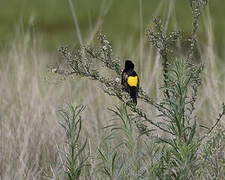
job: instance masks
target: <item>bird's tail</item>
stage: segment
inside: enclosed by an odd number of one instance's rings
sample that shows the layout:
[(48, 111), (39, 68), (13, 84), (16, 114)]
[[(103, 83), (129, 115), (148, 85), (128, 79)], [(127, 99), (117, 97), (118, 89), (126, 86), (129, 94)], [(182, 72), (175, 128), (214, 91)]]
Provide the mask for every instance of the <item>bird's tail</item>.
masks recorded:
[(134, 104), (137, 105), (137, 87), (133, 86), (131, 87), (130, 88), (130, 93), (131, 99), (132, 99)]

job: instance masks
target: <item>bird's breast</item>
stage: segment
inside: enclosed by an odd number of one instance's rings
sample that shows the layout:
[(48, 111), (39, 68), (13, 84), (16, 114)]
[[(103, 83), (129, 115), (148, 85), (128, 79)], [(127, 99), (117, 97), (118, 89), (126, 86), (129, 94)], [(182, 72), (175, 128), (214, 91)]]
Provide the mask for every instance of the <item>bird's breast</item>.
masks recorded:
[(137, 87), (138, 81), (138, 77), (136, 76), (129, 76), (127, 81), (129, 86), (133, 87), (131, 86), (133, 86)]

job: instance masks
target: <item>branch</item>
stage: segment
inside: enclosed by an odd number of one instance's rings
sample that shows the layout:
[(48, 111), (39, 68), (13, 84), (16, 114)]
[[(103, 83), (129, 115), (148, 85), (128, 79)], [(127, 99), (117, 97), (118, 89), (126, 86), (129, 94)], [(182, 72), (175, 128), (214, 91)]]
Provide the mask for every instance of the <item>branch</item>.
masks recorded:
[(207, 133), (208, 134), (210, 134), (217, 125), (222, 118), (225, 114), (225, 105), (223, 102), (222, 107), (223, 105), (223, 109), (222, 114), (221, 112), (217, 118), (217, 121), (216, 122)]
[(223, 108), (222, 106), (223, 109), (221, 113), (219, 114), (215, 123), (209, 130), (201, 139), (200, 137), (200, 141), (204, 139), (207, 135), (209, 135), (218, 124), (219, 122), (225, 114), (225, 104), (224, 103), (222, 104)]
[[(109, 95), (117, 97), (121, 101), (126, 104), (130, 108), (132, 112), (134, 112), (151, 124), (161, 130), (170, 134), (174, 134), (162, 127), (148, 118), (146, 114), (142, 109), (138, 108), (131, 103), (131, 101), (126, 102), (125, 99), (127, 99), (127, 93), (123, 91), (123, 88), (119, 81), (109, 79), (101, 76), (97, 70), (91, 68), (91, 64), (94, 58), (104, 63), (107, 68), (112, 70), (116, 72), (119, 77), (121, 76), (121, 69), (118, 61), (114, 60), (110, 49), (111, 47), (108, 42), (102, 40), (103, 44), (102, 49), (96, 49), (88, 47), (84, 47), (83, 49), (79, 50), (72, 56), (70, 52), (67, 48), (61, 48), (60, 51), (65, 59), (68, 65), (70, 70), (66, 73), (70, 75), (74, 74), (94, 80), (99, 82), (102, 84), (104, 92)], [(158, 109), (162, 107), (152, 99), (147, 96), (144, 90), (140, 88), (139, 98), (145, 102), (152, 105)], [(139, 130), (147, 132), (147, 126), (142, 123), (140, 127), (140, 122), (136, 124)]]

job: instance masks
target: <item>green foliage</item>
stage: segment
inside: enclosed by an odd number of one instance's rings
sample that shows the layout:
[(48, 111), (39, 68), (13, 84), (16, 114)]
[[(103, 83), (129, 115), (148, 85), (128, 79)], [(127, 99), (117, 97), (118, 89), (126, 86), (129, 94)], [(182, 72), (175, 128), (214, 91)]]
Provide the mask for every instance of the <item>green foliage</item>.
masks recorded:
[[(160, 124), (166, 128), (172, 135), (171, 137), (167, 138), (160, 137), (158, 142), (166, 143), (169, 146), (166, 150), (166, 158), (163, 158), (164, 162), (165, 169), (169, 169), (168, 175), (172, 176), (176, 179), (191, 179), (195, 174), (195, 172), (198, 168), (197, 155), (198, 147), (199, 149), (200, 140), (195, 138), (196, 130), (196, 121), (197, 117), (192, 117), (194, 99), (193, 95), (197, 94), (196, 92), (198, 88), (201, 83), (200, 73), (202, 70), (202, 66), (193, 65), (184, 60), (175, 59), (173, 63), (168, 67), (167, 78), (167, 84), (160, 90), (167, 91), (169, 96), (165, 97), (160, 104), (161, 105), (159, 111), (161, 112), (158, 116), (164, 120)], [(170, 154), (168, 158), (167, 154)]]
[(84, 110), (85, 106), (78, 106), (74, 107), (73, 105), (69, 105), (69, 110), (61, 109), (59, 111), (60, 114), (63, 119), (64, 120), (59, 122), (59, 123), (64, 130), (65, 134), (66, 134), (65, 147), (63, 151), (60, 151), (61, 153), (64, 157), (64, 162), (62, 163), (62, 167), (66, 176), (65, 178), (69, 180), (72, 180), (79, 179), (81, 175), (81, 172), (84, 166), (87, 166), (86, 162), (88, 157), (84, 157), (82, 154), (87, 143), (87, 138), (85, 141), (81, 146), (80, 140), (81, 128), (82, 127), (81, 122), (81, 118), (80, 113)]
[(138, 137), (133, 126), (134, 121), (136, 121), (137, 117), (136, 118), (133, 114), (129, 114), (126, 105), (122, 105), (124, 106), (120, 108), (116, 106), (116, 110), (110, 109), (116, 116), (118, 120), (119, 119), (120, 123), (114, 123), (111, 127), (111, 132), (115, 134), (119, 134), (122, 138), (116, 148), (120, 147), (122, 150), (123, 148), (122, 152), (123, 158), (122, 156), (123, 162), (124, 162), (122, 171), (123, 177), (124, 178), (133, 178), (135, 179), (139, 177), (140, 167), (140, 161), (139, 152), (138, 152), (140, 144), (137, 142), (140, 137)]
[[(165, 85), (167, 85), (167, 81), (168, 77), (167, 77), (169, 62), (169, 55), (174, 51), (172, 50), (175, 45), (176, 41), (181, 38), (181, 32), (179, 31), (174, 31), (170, 33), (167, 34), (165, 29), (163, 27), (162, 22), (159, 18), (155, 17), (153, 21), (155, 26), (155, 31), (150, 29), (147, 29), (147, 35), (149, 40), (152, 44), (154, 46), (158, 49), (163, 61), (164, 62), (162, 62), (164, 74), (163, 72), (164, 77), (164, 81)], [(166, 90), (166, 94), (169, 98), (168, 90)]]
[[(123, 179), (136, 178), (139, 176), (139, 172), (140, 168), (138, 162), (139, 161), (138, 156), (138, 144), (136, 140), (134, 127), (132, 126), (134, 118), (132, 114), (129, 114), (125, 105), (122, 108), (116, 107), (116, 109), (109, 109), (115, 117), (112, 121), (113, 123), (106, 127), (105, 128), (106, 130), (110, 130), (110, 132), (104, 139), (98, 150), (100, 162), (98, 166), (101, 172), (103, 171), (110, 179)], [(118, 142), (113, 146), (112, 140)]]
[[(218, 117), (216, 123), (209, 129), (198, 136), (196, 132), (199, 127), (198, 121), (200, 118), (194, 114), (196, 100), (198, 96), (198, 90), (202, 82), (201, 75), (203, 68), (202, 64), (197, 65), (193, 63), (193, 53), (196, 48), (197, 38), (198, 20), (202, 9), (207, 3), (207, 1), (199, 0), (190, 1), (193, 15), (192, 32), (189, 38), (190, 42), (189, 52), (186, 57), (175, 57), (173, 51), (176, 44), (179, 39), (184, 39), (179, 31), (167, 32), (159, 18), (154, 18), (155, 29), (147, 29), (147, 35), (151, 43), (159, 52), (161, 56), (163, 69), (163, 84), (160, 90), (163, 96), (162, 100), (154, 100), (145, 94), (147, 94), (141, 87), (139, 91), (139, 99), (152, 107), (159, 113), (157, 117), (157, 122), (152, 120), (142, 107), (134, 106), (120, 84), (120, 78), (122, 70), (120, 64), (121, 59), (113, 54), (112, 46), (103, 34), (99, 33), (98, 38), (100, 45), (99, 47), (85, 46), (73, 52), (62, 46), (60, 51), (68, 67), (66, 70), (57, 69), (56, 72), (66, 75), (72, 75), (74, 74), (94, 80), (99, 82), (102, 86), (103, 91), (109, 95), (117, 97), (123, 104), (122, 108), (116, 107), (116, 110), (111, 110), (121, 122), (114, 122), (106, 128), (112, 130), (103, 140), (98, 149), (98, 171), (103, 173), (104, 178), (115, 179), (142, 179), (154, 177), (156, 179), (180, 179), (185, 180), (194, 179), (201, 176), (201, 171), (203, 167), (200, 155), (203, 140), (212, 132), (223, 116), (225, 115), (224, 104), (222, 112)], [(94, 68), (95, 63), (100, 63), (109, 71), (113, 73), (113, 78), (109, 78), (101, 74), (99, 70)], [(160, 134), (150, 139), (153, 131)], [(202, 157), (206, 154), (213, 153), (205, 151)], [(144, 144), (145, 150), (140, 149)], [(128, 114), (128, 107), (132, 114)], [(208, 162), (207, 157), (203, 161)], [(209, 142), (215, 140), (212, 138)], [(137, 129), (133, 125), (135, 124)]]
[(116, 178), (119, 170), (115, 167), (119, 165), (118, 160), (118, 155), (116, 151), (114, 151), (110, 148), (109, 148), (107, 143), (108, 142), (104, 143), (104, 148), (102, 147), (101, 146), (98, 150), (98, 158), (100, 161), (99, 165), (98, 163), (98, 168), (99, 172), (101, 172), (106, 175), (109, 179), (113, 179)]
[[(188, 63), (183, 60), (176, 59), (170, 66), (168, 69), (167, 77), (168, 77), (167, 81), (167, 85), (163, 86), (161, 90), (168, 92), (169, 96), (162, 100), (160, 104), (160, 110), (161, 114), (159, 116), (163, 117), (164, 121), (163, 123), (167, 130), (177, 137), (185, 142), (190, 142), (193, 137), (193, 129), (195, 129), (196, 123), (191, 121), (191, 116), (193, 111), (194, 103), (194, 99), (193, 95), (197, 94), (198, 87), (201, 83), (201, 80), (199, 76), (202, 70), (202, 66), (198, 66)], [(194, 127), (189, 126), (191, 122)]]

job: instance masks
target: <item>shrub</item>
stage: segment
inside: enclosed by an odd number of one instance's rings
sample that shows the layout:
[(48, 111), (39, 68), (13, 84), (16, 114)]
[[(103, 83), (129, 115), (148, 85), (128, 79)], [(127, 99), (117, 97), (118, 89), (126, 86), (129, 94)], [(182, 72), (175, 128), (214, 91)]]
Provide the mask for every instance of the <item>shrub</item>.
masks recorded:
[[(61, 47), (59, 50), (67, 65), (68, 69), (57, 69), (56, 72), (68, 76), (73, 74), (91, 79), (100, 83), (104, 92), (111, 96), (117, 97), (123, 104), (121, 108), (116, 108), (113, 112), (121, 122), (110, 125), (111, 132), (105, 137), (98, 149), (98, 172), (102, 172), (104, 178), (115, 179), (115, 178), (126, 179), (143, 179), (147, 178), (160, 179), (195, 179), (202, 176), (201, 172), (206, 168), (209, 171), (214, 173), (213, 177), (216, 177), (223, 170), (213, 171), (215, 165), (210, 165), (202, 164), (201, 159), (205, 162), (215, 158), (212, 154), (212, 149), (207, 151), (208, 146), (205, 146), (201, 156), (200, 153), (203, 143), (206, 138), (214, 129), (218, 123), (225, 114), (225, 106), (223, 103), (223, 109), (216, 122), (211, 128), (203, 126), (198, 123), (199, 118), (193, 113), (195, 109), (195, 103), (198, 96), (198, 90), (201, 84), (201, 73), (203, 70), (203, 64), (194, 64), (193, 58), (197, 43), (197, 39), (198, 21), (202, 8), (207, 4), (207, 0), (191, 0), (190, 3), (192, 10), (193, 19), (191, 36), (186, 39), (180, 31), (165, 32), (161, 18), (153, 18), (154, 28), (148, 28), (146, 32), (148, 39), (161, 55), (163, 71), (163, 84), (160, 90), (163, 96), (161, 100), (154, 100), (148, 96), (146, 92), (140, 86), (138, 99), (155, 108), (159, 112), (157, 122), (152, 120), (144, 109), (138, 106), (134, 106), (127, 95), (123, 90), (119, 81), (122, 71), (120, 63), (121, 59), (113, 54), (112, 47), (110, 43), (102, 33), (99, 33), (98, 38), (100, 45), (99, 47), (85, 46), (72, 52), (66, 47)], [(176, 56), (173, 52), (176, 46), (177, 40), (187, 40), (191, 42), (188, 53), (185, 57)], [(112, 79), (104, 76), (92, 65), (98, 62), (102, 63), (105, 68), (114, 73)], [(197, 136), (197, 128), (205, 127), (207, 129)], [(153, 131), (162, 132), (159, 136), (151, 138)], [(208, 140), (208, 144), (217, 141), (213, 138)], [(133, 125), (136, 125), (139, 134), (136, 134)], [(117, 136), (116, 133), (122, 133), (122, 140)], [(224, 162), (224, 156), (218, 160)], [(112, 143), (111, 140), (117, 138), (116, 142)], [(145, 151), (139, 148), (145, 146)], [(127, 107), (132, 113), (128, 113)], [(209, 158), (205, 157), (210, 154)]]

